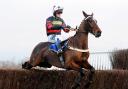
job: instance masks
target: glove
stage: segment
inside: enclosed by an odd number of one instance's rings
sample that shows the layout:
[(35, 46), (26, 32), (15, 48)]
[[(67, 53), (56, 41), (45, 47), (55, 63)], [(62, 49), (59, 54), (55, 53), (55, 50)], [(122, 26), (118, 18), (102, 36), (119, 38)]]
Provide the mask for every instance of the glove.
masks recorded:
[(69, 28), (64, 28), (64, 32), (68, 33), (70, 31)]

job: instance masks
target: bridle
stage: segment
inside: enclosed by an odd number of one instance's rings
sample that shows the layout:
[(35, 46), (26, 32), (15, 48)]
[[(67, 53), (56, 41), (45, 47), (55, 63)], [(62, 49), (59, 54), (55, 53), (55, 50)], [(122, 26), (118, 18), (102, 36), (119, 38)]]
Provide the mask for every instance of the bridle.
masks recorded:
[(89, 16), (84, 19), (85, 21), (90, 18), (91, 18), (93, 17), (89, 15)]

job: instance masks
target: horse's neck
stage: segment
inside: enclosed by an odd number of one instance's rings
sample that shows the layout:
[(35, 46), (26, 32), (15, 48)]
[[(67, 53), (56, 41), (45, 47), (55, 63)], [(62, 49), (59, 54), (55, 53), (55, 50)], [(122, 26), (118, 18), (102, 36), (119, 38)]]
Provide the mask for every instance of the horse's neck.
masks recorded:
[(84, 24), (84, 20), (83, 20), (80, 25), (79, 29), (75, 36), (71, 38), (70, 43), (71, 46), (81, 49), (88, 49), (88, 32), (87, 32), (84, 30), (89, 28), (87, 26), (85, 22)]
[[(83, 20), (80, 25), (79, 30), (78, 32), (80, 36), (79, 35), (79, 39), (83, 40), (81, 41), (82, 45), (83, 50), (84, 49), (87, 49), (88, 47), (88, 33), (87, 28), (88, 30), (87, 23), (83, 22), (85, 21)], [(86, 32), (85, 30), (86, 28)]]
[(74, 47), (75, 48), (84, 49), (88, 49), (88, 34), (82, 33), (76, 33), (76, 35), (69, 40), (70, 44), (69, 45)]
[(79, 33), (78, 39), (80, 40), (77, 42), (78, 44), (81, 43), (81, 48), (83, 49), (87, 49), (88, 47), (88, 33)]

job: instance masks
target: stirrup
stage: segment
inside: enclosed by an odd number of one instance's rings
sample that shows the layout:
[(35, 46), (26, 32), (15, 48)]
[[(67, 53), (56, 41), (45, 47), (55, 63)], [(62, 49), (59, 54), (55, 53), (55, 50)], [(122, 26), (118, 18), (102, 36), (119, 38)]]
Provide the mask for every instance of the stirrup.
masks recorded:
[(64, 50), (60, 49), (57, 51), (57, 55), (59, 56), (64, 52), (62, 51)]

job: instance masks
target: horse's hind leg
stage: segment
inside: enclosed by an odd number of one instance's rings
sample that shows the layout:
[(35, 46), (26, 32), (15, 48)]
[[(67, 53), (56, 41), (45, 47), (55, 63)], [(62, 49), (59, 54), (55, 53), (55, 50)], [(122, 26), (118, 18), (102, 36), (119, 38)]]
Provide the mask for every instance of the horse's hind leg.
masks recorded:
[(41, 62), (44, 62), (44, 58), (45, 60), (44, 55), (46, 51), (46, 49), (41, 49), (43, 50), (39, 50), (41, 51), (37, 54), (33, 54), (30, 59), (30, 63), (32, 66), (33, 67), (39, 66)]
[(22, 68), (25, 69), (31, 69), (33, 67), (38, 66), (38, 65), (41, 61), (41, 59), (42, 57), (40, 52), (38, 55), (34, 54), (31, 55), (30, 60), (26, 62), (23, 64), (22, 63)]

